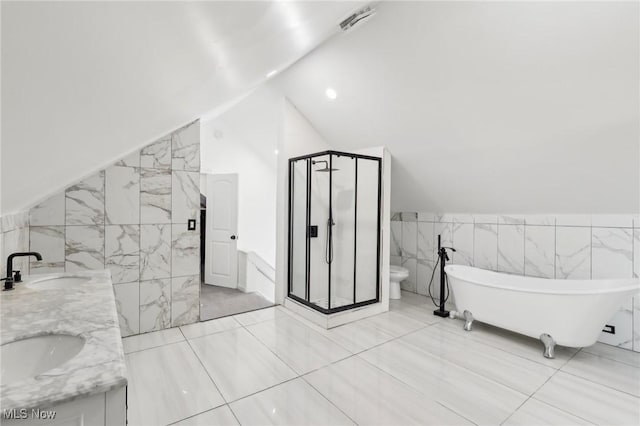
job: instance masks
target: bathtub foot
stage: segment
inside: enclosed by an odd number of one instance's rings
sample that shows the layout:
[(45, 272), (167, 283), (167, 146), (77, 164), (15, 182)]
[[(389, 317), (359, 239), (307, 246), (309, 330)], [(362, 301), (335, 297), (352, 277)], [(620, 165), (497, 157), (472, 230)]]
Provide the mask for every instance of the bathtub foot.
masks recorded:
[(544, 357), (549, 358), (554, 358), (554, 350), (556, 343), (552, 337), (548, 334), (544, 333), (545, 334), (541, 334), (540, 339), (544, 345), (545, 346), (544, 353)]
[(471, 312), (467, 310), (463, 311), (463, 316), (465, 320), (464, 330), (467, 331), (471, 331), (472, 329), (472, 324), (474, 320), (474, 319)]

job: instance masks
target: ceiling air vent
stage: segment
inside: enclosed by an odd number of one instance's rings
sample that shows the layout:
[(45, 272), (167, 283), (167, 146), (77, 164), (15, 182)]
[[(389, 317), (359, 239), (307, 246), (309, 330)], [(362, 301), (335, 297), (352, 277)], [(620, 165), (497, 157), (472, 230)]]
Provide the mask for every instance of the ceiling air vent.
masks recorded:
[(375, 9), (373, 9), (369, 6), (365, 7), (366, 8), (361, 9), (350, 16), (344, 20), (339, 24), (341, 31), (348, 31), (358, 24), (365, 21), (369, 18), (375, 14)]

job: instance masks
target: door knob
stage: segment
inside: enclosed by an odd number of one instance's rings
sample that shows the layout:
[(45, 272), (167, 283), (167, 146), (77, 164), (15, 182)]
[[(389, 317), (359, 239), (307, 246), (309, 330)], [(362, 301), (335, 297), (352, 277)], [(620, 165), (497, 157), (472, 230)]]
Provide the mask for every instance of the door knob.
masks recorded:
[(237, 236), (236, 238), (236, 235), (231, 235), (230, 239), (232, 240), (236, 240)]

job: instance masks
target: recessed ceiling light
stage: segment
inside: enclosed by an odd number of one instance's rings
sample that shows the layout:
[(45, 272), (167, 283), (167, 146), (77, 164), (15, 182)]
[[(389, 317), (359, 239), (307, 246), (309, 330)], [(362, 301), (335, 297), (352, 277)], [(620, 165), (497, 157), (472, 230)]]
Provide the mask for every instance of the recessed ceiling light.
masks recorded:
[(275, 156), (276, 154), (277, 156), (279, 152), (276, 148), (274, 151)]
[(268, 78), (272, 77), (277, 74), (278, 71), (274, 69), (274, 70), (271, 71), (267, 73), (265, 77), (268, 79)]
[(327, 88), (325, 92), (326, 95), (329, 99), (334, 100), (337, 98), (337, 92), (332, 88)]

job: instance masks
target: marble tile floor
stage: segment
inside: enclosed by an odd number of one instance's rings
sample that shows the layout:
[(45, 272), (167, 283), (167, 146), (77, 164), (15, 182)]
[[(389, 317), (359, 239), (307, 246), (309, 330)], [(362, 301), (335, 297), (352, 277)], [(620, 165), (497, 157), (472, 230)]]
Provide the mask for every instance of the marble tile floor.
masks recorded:
[(330, 330), (323, 330), (279, 306), (123, 339), (130, 379), (128, 408), (128, 425), (263, 425), (268, 424), (309, 425), (378, 425), (560, 425), (577, 424), (640, 425), (640, 354), (600, 344), (584, 349), (558, 348), (555, 360), (544, 359), (539, 341), (482, 324), (476, 323), (472, 332), (463, 332), (461, 321), (435, 318), (426, 298), (403, 292), (403, 299), (392, 302), (391, 311)]

